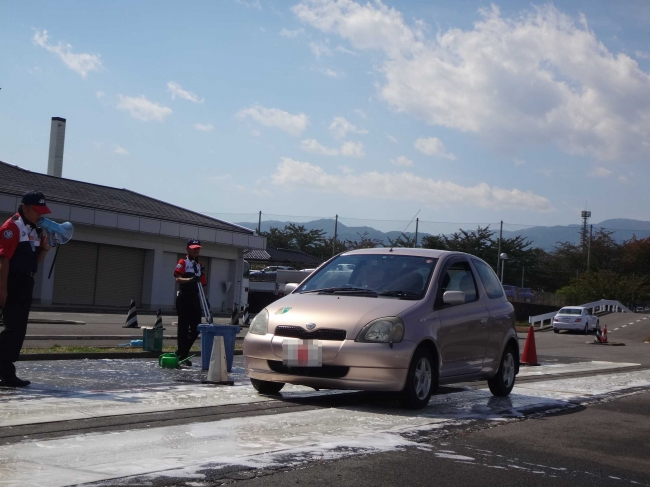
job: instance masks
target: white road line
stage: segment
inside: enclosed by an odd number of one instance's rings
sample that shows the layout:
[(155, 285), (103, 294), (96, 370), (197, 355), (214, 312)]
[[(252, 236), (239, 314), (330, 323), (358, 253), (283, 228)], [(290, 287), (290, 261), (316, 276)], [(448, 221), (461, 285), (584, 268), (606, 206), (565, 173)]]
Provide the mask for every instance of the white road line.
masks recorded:
[(619, 330), (621, 328), (614, 328), (616, 329), (612, 330), (612, 332), (615, 331)]
[(586, 362), (569, 363), (544, 365), (532, 367), (522, 367), (517, 377), (541, 376), (582, 372), (600, 371), (637, 366), (641, 364), (629, 363), (620, 363), (604, 361), (592, 361)]
[(622, 325), (622, 328), (624, 328), (628, 326), (629, 325)]
[(146, 429), (79, 435), (47, 440), (33, 440), (0, 447), (0, 478), (4, 487), (22, 487), (26, 485), (44, 485), (60, 487), (133, 475), (151, 474), (195, 478), (202, 465), (243, 465), (251, 467), (264, 467), (281, 461), (298, 464), (311, 459), (336, 458), (350, 455), (350, 449), (360, 453), (373, 453), (392, 450), (409, 445), (419, 445), (408, 440), (402, 434), (443, 428), (459, 421), (484, 420), (511, 421), (537, 408), (560, 408), (587, 401), (591, 397), (638, 387), (650, 388), (650, 370), (593, 377), (543, 381), (516, 387), (508, 398), (495, 398), (486, 390), (469, 390), (457, 393), (436, 395), (425, 409), (415, 412), (370, 405), (357, 409), (348, 407), (315, 410)]

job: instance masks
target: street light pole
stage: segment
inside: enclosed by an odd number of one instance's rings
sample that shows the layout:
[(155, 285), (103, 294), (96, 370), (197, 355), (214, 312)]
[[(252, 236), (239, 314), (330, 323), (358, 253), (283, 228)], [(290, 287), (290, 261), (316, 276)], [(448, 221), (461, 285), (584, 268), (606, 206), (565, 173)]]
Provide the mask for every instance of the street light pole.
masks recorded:
[(496, 270), (498, 274), (499, 268), (501, 251), (502, 229), (503, 231), (503, 221), (501, 221), (500, 224), (499, 240), (498, 245), (498, 254), (497, 265)]
[(505, 262), (508, 258), (507, 254), (503, 253), (502, 252), (499, 256), (499, 257), (501, 261), (501, 284), (503, 284)]

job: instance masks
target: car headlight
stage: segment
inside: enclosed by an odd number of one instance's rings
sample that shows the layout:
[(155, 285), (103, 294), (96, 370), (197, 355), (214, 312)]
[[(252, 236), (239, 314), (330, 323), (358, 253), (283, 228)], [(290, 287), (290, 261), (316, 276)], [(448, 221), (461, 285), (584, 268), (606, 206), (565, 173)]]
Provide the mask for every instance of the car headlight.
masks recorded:
[(268, 330), (269, 313), (265, 308), (261, 312), (256, 315), (251, 324), (249, 329), (249, 333), (263, 335), (267, 334)]
[(404, 333), (404, 323), (399, 317), (389, 317), (387, 318), (381, 318), (368, 323), (360, 332), (355, 341), (358, 342), (383, 343), (396, 343), (402, 341)]

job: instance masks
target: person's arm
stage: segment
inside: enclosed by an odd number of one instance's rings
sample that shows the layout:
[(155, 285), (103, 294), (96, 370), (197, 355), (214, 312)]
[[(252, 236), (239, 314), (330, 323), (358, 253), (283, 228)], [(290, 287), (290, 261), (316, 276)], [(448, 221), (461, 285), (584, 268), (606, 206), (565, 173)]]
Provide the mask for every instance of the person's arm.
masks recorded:
[[(40, 244), (38, 252), (39, 252), (37, 258), (39, 263), (43, 262), (47, 253), (51, 248), (48, 237), (46, 234), (45, 236), (41, 237), (40, 242)], [(52, 239), (55, 239), (54, 235)]]
[(181, 259), (176, 266), (174, 274), (175, 278), (175, 282), (181, 284), (185, 284), (189, 283), (193, 281), (193, 277), (185, 278), (187, 277), (182, 277), (185, 272), (185, 260)]
[(0, 256), (0, 306), (4, 306), (7, 298), (7, 285), (9, 266), (9, 259), (3, 256)]

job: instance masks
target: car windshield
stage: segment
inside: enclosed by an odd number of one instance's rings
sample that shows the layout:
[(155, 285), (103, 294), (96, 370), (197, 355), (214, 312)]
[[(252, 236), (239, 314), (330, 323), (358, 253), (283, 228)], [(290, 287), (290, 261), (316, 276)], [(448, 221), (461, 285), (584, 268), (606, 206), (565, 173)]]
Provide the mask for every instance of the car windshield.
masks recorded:
[(581, 315), (582, 313), (582, 309), (578, 308), (562, 308), (558, 313), (558, 314), (571, 315)]
[(296, 289), (295, 293), (310, 293), (345, 294), (363, 297), (388, 297), (400, 299), (421, 299), (425, 293), (430, 279), (438, 259), (429, 257), (377, 254), (345, 254), (337, 257), (314, 273), (303, 285)]

